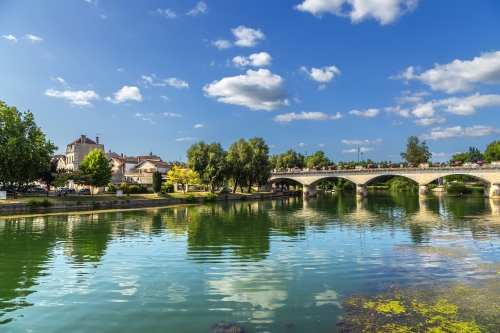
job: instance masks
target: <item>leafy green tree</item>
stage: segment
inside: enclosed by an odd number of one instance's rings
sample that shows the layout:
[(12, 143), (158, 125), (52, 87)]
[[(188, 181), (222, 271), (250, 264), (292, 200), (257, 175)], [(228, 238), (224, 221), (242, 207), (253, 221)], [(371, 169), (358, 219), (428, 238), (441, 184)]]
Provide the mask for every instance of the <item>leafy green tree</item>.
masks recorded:
[(413, 162), (417, 164), (422, 163), (426, 163), (431, 158), (432, 154), (426, 144), (426, 140), (420, 143), (418, 137), (414, 136), (409, 136), (406, 146), (406, 152), (400, 153), (401, 157), (408, 162)]
[(183, 191), (185, 193), (187, 189), (189, 183), (195, 179), (198, 179), (199, 175), (194, 171), (186, 169), (182, 169), (175, 165), (172, 169), (168, 171), (167, 175), (169, 180), (174, 183), (178, 185), (182, 185)]
[(459, 153), (452, 155), (452, 159), (451, 157), (450, 162), (452, 164), (459, 161), (463, 163), (469, 159), (469, 153), (467, 152), (462, 152), (464, 153)]
[(301, 168), (306, 166), (305, 160), (305, 156), (292, 150), (288, 150), (288, 151), (282, 154), (270, 156), (270, 160), (272, 168), (279, 170), (284, 170), (296, 167)]
[(473, 147), (469, 147), (469, 152), (466, 161), (469, 162), (477, 163), (477, 161), (483, 160), (484, 157), (482, 153), (477, 148)]
[(326, 157), (324, 152), (320, 150), (320, 151), (315, 152), (315, 154), (306, 157), (306, 166), (311, 169), (315, 166), (319, 168), (323, 168), (327, 169), (328, 167), (334, 163), (330, 161), (327, 157)]
[(187, 151), (189, 169), (198, 172), (201, 183), (211, 187), (211, 192), (214, 192), (215, 187), (222, 184), (229, 176), (229, 167), (227, 159), (227, 152), (222, 147), (220, 143), (214, 142), (209, 145), (206, 144), (202, 141), (194, 144)]
[(152, 186), (153, 190), (155, 193), (159, 193), (161, 191), (162, 181), (162, 177), (161, 172), (157, 171), (154, 171), (152, 175)]
[(49, 141), (46, 140), (45, 135), (37, 125), (36, 125), (33, 114), (29, 111), (22, 113), (14, 107), (10, 107), (0, 100), (0, 180), (4, 185), (7, 183), (26, 183), (40, 179), (45, 172), (50, 172), (51, 166), (51, 158), (57, 147)]
[(250, 193), (252, 185), (260, 186), (267, 183), (271, 176), (271, 170), (272, 166), (270, 162), (269, 155), (269, 148), (262, 137), (256, 137), (249, 139), (248, 144), (253, 151), (252, 156), (252, 160), (250, 161), (247, 179), (248, 183), (248, 193)]
[(78, 168), (81, 174), (88, 177), (87, 180), (84, 180), (85, 184), (92, 186), (92, 196), (94, 192), (94, 187), (100, 187), (104, 186), (109, 183), (112, 176), (112, 168), (109, 166), (107, 157), (102, 150), (97, 149), (93, 149), (84, 159)]
[(238, 185), (242, 188), (242, 186), (247, 184), (250, 169), (250, 165), (253, 158), (253, 150), (251, 146), (242, 138), (230, 146), (228, 154), (226, 159), (231, 170), (230, 174), (234, 184), (233, 193), (235, 193)]
[(494, 141), (488, 145), (484, 153), (484, 158), (485, 162), (490, 163), (494, 161), (500, 161), (500, 141)]

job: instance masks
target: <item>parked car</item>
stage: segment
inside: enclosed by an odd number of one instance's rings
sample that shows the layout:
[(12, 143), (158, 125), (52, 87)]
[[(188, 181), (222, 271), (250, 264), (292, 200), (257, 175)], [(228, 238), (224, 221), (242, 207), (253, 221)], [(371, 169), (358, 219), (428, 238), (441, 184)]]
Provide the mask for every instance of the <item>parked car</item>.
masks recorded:
[(71, 188), (68, 189), (67, 187), (66, 190), (67, 194), (76, 194), (76, 193), (75, 189)]
[(45, 193), (45, 194), (47, 193), (47, 189), (40, 187), (33, 187), (28, 190), (29, 193)]
[(84, 188), (83, 188), (78, 191), (78, 195), (89, 195), (91, 194), (90, 189)]
[(219, 187), (218, 190), (220, 193), (230, 193), (231, 191), (231, 189), (229, 187), (225, 186), (221, 187)]
[(55, 191), (56, 196), (66, 196), (68, 193), (66, 188), (57, 188)]

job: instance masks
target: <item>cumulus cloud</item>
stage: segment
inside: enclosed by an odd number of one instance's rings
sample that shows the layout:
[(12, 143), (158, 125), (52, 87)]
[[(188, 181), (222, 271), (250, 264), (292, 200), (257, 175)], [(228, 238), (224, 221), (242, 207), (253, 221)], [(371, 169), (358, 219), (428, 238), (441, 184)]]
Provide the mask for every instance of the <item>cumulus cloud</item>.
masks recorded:
[(474, 125), (475, 126), (462, 128), (461, 126), (449, 127), (448, 128), (438, 127), (431, 129), (428, 134), (423, 134), (419, 137), (424, 140), (436, 140), (449, 139), (461, 137), (478, 137), (492, 135), (496, 134), (500, 134), (500, 128), (495, 128), (490, 126)]
[(62, 78), (60, 77), (55, 78), (51, 77), (52, 80), (57, 81), (65, 85), (66, 85), (66, 81)]
[(305, 147), (309, 145), (306, 144), (301, 142), (300, 144), (299, 142), (299, 146), (301, 147)]
[(389, 77), (392, 79), (413, 80), (417, 80), (431, 87), (432, 90), (444, 91), (448, 93), (465, 92), (473, 90), (476, 83), (489, 84), (496, 84), (500, 83), (500, 51), (483, 54), (469, 61), (456, 60), (445, 65), (435, 64), (435, 68), (418, 74), (419, 69), (412, 66), (408, 67), (405, 71), (395, 76)]
[(198, 129), (196, 128), (202, 128), (205, 126), (202, 124), (197, 124), (193, 126), (195, 127), (194, 128)]
[(403, 15), (414, 10), (418, 4), (418, 0), (305, 0), (301, 3), (293, 8), (304, 12), (308, 12), (320, 18), (325, 13), (329, 13), (336, 16), (343, 17), (349, 17), (353, 23), (358, 23), (366, 19), (372, 18), (380, 22), (381, 26), (393, 22)]
[(283, 123), (290, 122), (296, 120), (335, 120), (339, 119), (343, 116), (338, 112), (334, 115), (329, 115), (322, 112), (302, 112), (297, 114), (293, 112), (291, 113), (279, 115), (274, 118), (274, 121)]
[(260, 69), (257, 71), (247, 70), (245, 75), (224, 78), (218, 81), (216, 80), (211, 83), (204, 86), (203, 89), (206, 95), (210, 97), (218, 97), (217, 102), (246, 106), (252, 110), (264, 110), (269, 111), (279, 108), (287, 107), (290, 103), (286, 98), (288, 95), (283, 88), (284, 83), (284, 79), (266, 69)]
[(27, 39), (33, 43), (39, 42), (43, 42), (43, 38), (39, 37), (29, 34), (28, 34), (23, 38)]
[(174, 140), (180, 142), (185, 141), (192, 141), (197, 139), (196, 137), (192, 138), (194, 137), (187, 137), (183, 138), (178, 138)]
[(376, 140), (369, 141), (371, 140), (341, 140), (341, 143), (345, 145), (378, 145), (382, 143), (384, 141), (381, 139), (376, 139)]
[(158, 86), (165, 87), (167, 84), (176, 88), (189, 88), (189, 86), (187, 82), (177, 78), (171, 78), (165, 79), (160, 82), (155, 81), (157, 78), (155, 74), (150, 75), (152, 76), (148, 76), (142, 75), (143, 83), (147, 85), (154, 86)]
[(255, 67), (270, 66), (271, 65), (272, 57), (266, 52), (262, 52), (258, 53), (252, 54), (248, 57), (242, 56), (238, 56), (234, 57), (232, 61), (235, 66), (241, 67), (250, 66), (248, 65)]
[(376, 149), (369, 147), (361, 147), (360, 149), (356, 148), (344, 150), (342, 150), (342, 153), (350, 153), (367, 152), (373, 151)]
[(165, 101), (171, 101), (167, 96), (163, 95), (161, 95), (160, 98), (161, 98)]
[(438, 123), (442, 123), (446, 121), (446, 119), (442, 117), (437, 116), (435, 117), (426, 117), (414, 120), (413, 122), (418, 125), (421, 126), (429, 126)]
[(324, 147), (328, 144), (324, 143), (321, 143), (317, 145), (320, 147)]
[(2, 35), (2, 37), (8, 40), (10, 40), (16, 42), (17, 42), (17, 38), (12, 35)]
[(413, 104), (422, 103), (423, 101), (423, 97), (426, 96), (430, 95), (430, 93), (425, 91), (418, 92), (416, 93), (412, 93), (409, 91), (403, 91), (400, 96), (395, 98), (396, 103), (400, 105), (405, 104)]
[(436, 106), (444, 106), (443, 111), (459, 115), (471, 115), (475, 113), (477, 108), (482, 108), (496, 106), (500, 105), (500, 95), (493, 94), (485, 95), (481, 95), (478, 93), (473, 94), (473, 95), (461, 98), (456, 97), (435, 101), (432, 103)]
[(68, 91), (70, 90), (62, 91), (58, 91), (53, 89), (49, 89), (44, 92), (46, 96), (64, 99), (69, 100), (72, 105), (80, 106), (93, 107), (93, 104), (89, 101), (96, 99), (100, 99), (97, 93), (93, 91)]
[(232, 34), (236, 37), (235, 45), (243, 47), (252, 47), (256, 45), (259, 40), (265, 39), (265, 35), (260, 29), (256, 30), (251, 28), (247, 28), (242, 25), (234, 29), (231, 29)]
[(305, 66), (302, 66), (300, 70), (308, 74), (309, 78), (317, 82), (319, 82), (324, 83), (329, 82), (334, 79), (335, 75), (337, 75), (341, 74), (340, 70), (337, 67), (333, 66), (329, 66), (321, 68), (312, 68), (310, 72)]
[(231, 47), (232, 45), (232, 43), (231, 42), (227, 40), (222, 40), (220, 39), (216, 41), (212, 41), (211, 44), (215, 46), (220, 50), (226, 49)]
[(177, 78), (171, 78), (163, 80), (167, 83), (167, 84), (171, 86), (179, 89), (184, 88), (189, 88), (189, 86), (187, 82), (179, 79)]
[(115, 93), (114, 94), (114, 98), (109, 97), (109, 96), (105, 98), (105, 100), (113, 103), (116, 104), (131, 100), (140, 101), (144, 100), (143, 99), (140, 93), (140, 91), (137, 87), (133, 87), (125, 86), (124, 87)]
[(363, 117), (367, 118), (371, 118), (376, 116), (381, 112), (377, 109), (369, 109), (365, 111), (351, 110), (349, 113), (349, 114)]
[(186, 15), (196, 16), (198, 13), (206, 14), (208, 7), (204, 1), (199, 1), (196, 6), (196, 7), (187, 12)]
[(151, 117), (156, 115), (153, 113), (137, 113), (133, 116), (138, 117)]
[(405, 117), (410, 117), (410, 110), (408, 109), (404, 109), (399, 105), (395, 107), (388, 107), (384, 108), (385, 111), (390, 113), (394, 113), (400, 116)]
[(393, 126), (398, 126), (402, 125), (402, 122), (395, 121), (391, 121), (390, 124)]
[(165, 116), (170, 117), (180, 117), (178, 118), (183, 117), (179, 114), (166, 112), (162, 114)]

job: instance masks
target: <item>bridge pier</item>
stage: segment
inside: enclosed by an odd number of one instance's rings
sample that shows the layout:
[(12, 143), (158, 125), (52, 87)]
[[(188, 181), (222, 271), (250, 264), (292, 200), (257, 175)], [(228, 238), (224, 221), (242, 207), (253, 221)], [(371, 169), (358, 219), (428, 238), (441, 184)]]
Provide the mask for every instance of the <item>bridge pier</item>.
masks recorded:
[(428, 197), (428, 184), (419, 184), (419, 197), (424, 197), (422, 198)]
[(366, 184), (356, 184), (356, 195), (359, 199), (360, 198), (366, 197), (368, 193)]
[(309, 197), (316, 196), (317, 194), (317, 190), (315, 185), (303, 185), (303, 197)]
[(485, 186), (485, 195), (492, 199), (500, 199), (500, 183), (490, 183), (487, 189), (486, 183)]

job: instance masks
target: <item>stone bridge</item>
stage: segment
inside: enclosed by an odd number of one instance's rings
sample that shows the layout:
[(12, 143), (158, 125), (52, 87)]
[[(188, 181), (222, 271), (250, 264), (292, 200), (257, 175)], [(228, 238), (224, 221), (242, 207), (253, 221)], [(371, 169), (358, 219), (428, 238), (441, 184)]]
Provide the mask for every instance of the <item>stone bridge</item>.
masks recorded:
[(445, 176), (458, 175), (471, 177), (485, 183), (485, 196), (500, 199), (500, 168), (494, 167), (432, 167), (428, 168), (388, 168), (366, 169), (334, 170), (302, 171), (278, 172), (273, 172), (269, 181), (269, 185), (282, 181), (293, 180), (303, 185), (303, 196), (316, 196), (316, 185), (333, 178), (341, 178), (346, 179), (356, 184), (356, 193), (358, 197), (365, 197), (367, 194), (367, 183), (381, 176), (401, 176), (413, 180), (419, 184), (419, 196), (424, 197), (428, 196), (428, 184), (437, 179)]

